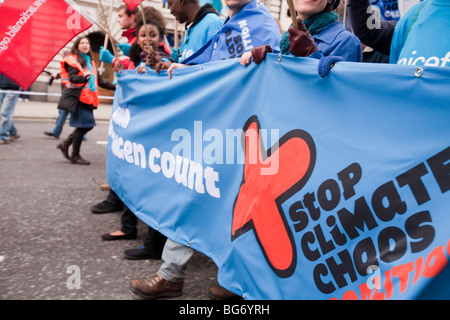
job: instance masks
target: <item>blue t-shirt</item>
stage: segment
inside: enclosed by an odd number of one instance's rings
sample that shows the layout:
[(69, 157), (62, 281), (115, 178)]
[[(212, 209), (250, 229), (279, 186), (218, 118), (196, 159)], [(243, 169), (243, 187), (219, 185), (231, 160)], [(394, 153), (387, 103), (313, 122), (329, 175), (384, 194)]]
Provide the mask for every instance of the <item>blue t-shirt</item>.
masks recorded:
[(213, 13), (209, 13), (203, 17), (201, 21), (196, 24), (191, 28), (187, 28), (180, 46), (180, 61), (186, 59), (203, 46), (223, 25), (223, 21), (218, 15)]
[(450, 0), (428, 0), (418, 4), (413, 7), (404, 15), (396, 26), (391, 44), (390, 63), (399, 64), (425, 66), (431, 66), (450, 67)]
[(269, 45), (273, 48), (278, 48), (281, 38), (281, 33), (277, 23), (270, 13), (263, 4), (252, 0), (231, 17), (227, 19), (221, 29), (200, 49), (187, 59), (180, 62), (184, 64), (198, 64), (227, 59), (233, 59), (241, 57), (244, 52), (250, 51), (255, 47), (265, 45)]

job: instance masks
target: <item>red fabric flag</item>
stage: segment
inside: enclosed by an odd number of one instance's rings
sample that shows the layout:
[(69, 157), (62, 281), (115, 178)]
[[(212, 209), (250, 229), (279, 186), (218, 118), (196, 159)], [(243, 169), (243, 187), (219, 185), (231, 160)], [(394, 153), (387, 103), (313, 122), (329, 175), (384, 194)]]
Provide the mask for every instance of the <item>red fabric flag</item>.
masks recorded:
[(76, 4), (70, 1), (58, 0), (4, 0), (0, 5), (0, 72), (13, 80), (26, 90), (35, 80), (57, 53), (78, 34), (86, 30), (92, 25), (79, 11)]
[(123, 0), (123, 1), (129, 9), (131, 11), (132, 11), (137, 8), (142, 0)]

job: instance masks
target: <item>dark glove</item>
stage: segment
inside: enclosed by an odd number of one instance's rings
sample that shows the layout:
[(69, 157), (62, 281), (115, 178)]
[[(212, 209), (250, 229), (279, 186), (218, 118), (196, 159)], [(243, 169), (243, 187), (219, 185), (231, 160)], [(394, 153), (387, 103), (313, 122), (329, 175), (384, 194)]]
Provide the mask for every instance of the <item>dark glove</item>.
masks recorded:
[(291, 26), (288, 30), (289, 34), (290, 46), (290, 52), (295, 56), (302, 57), (306, 57), (310, 55), (318, 50), (318, 48), (312, 37), (300, 18), (297, 19), (298, 25), (298, 29)]
[(272, 50), (270, 46), (268, 45), (263, 45), (265, 46), (260, 46), (252, 49), (251, 53), (252, 53), (253, 60), (256, 64), (260, 64), (265, 58), (267, 53), (272, 53)]

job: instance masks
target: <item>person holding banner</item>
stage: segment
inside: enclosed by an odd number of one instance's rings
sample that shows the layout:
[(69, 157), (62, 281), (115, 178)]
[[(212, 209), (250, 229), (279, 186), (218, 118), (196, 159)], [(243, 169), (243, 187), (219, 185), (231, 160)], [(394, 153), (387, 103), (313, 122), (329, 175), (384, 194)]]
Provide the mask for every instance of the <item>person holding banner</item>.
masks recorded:
[(172, 64), (168, 69), (168, 75), (170, 79), (174, 69), (193, 64), (200, 64), (212, 61), (217, 61), (227, 59), (235, 59), (241, 57), (245, 52), (250, 51), (257, 46), (268, 45), (278, 51), (281, 38), (280, 30), (277, 22), (263, 4), (252, 0), (227, 0), (226, 3), (228, 7), (229, 16), (227, 17), (223, 26), (206, 44), (193, 54), (186, 59), (177, 63)]
[[(65, 87), (61, 98), (59, 102), (59, 106), (71, 111), (69, 125), (75, 128), (65, 141), (57, 145), (65, 158), (69, 160), (73, 164), (88, 165), (91, 163), (80, 156), (80, 149), (84, 135), (95, 127), (93, 111), (99, 104), (98, 84), (105, 89), (116, 90), (114, 85), (97, 77), (97, 72), (95, 64), (91, 56), (91, 48), (89, 39), (86, 37), (80, 37), (74, 43), (70, 55), (61, 62), (63, 68), (61, 68), (61, 80)], [(69, 157), (69, 148), (72, 144), (72, 152)]]
[[(195, 64), (239, 57), (245, 50), (249, 51), (251, 48), (269, 43), (276, 47), (279, 43), (281, 38), (281, 34), (277, 23), (263, 4), (258, 3), (254, 0), (225, 0), (229, 10), (229, 16), (222, 27), (207, 43), (191, 56), (180, 63), (174, 63), (168, 68), (169, 78), (172, 69), (184, 67), (184, 63)], [(163, 263), (155, 274), (145, 279), (132, 280), (130, 284), (130, 290), (137, 295), (145, 299), (154, 299), (162, 297), (176, 297), (182, 295), (187, 266), (194, 252), (192, 248), (179, 244), (168, 238), (165, 244), (162, 254)], [(240, 297), (220, 287), (216, 290), (221, 294), (220, 298), (226, 298), (235, 299)], [(235, 38), (236, 42), (228, 41)], [(246, 47), (243, 41), (245, 39)]]
[[(218, 12), (211, 4), (207, 3), (200, 7), (198, 0), (187, 0), (183, 1), (177, 0), (169, 0), (169, 3), (171, 12), (179, 23), (185, 23), (187, 27), (183, 37), (181, 46), (177, 50), (176, 54), (172, 53), (172, 58), (177, 62), (187, 58), (206, 44), (211, 37), (222, 27), (223, 21), (219, 16)], [(162, 70), (168, 69), (173, 62), (167, 61), (152, 61), (148, 60), (148, 65), (155, 65), (155, 70), (158, 74)]]
[[(145, 57), (150, 54), (158, 55), (162, 59), (170, 59), (169, 55), (161, 44), (165, 31), (165, 24), (161, 15), (157, 15), (152, 11), (147, 11), (145, 26), (143, 19), (138, 20), (137, 29), (137, 39), (130, 49), (130, 62), (127, 69), (136, 68), (140, 74), (146, 68)], [(160, 259), (163, 248), (167, 238), (157, 231), (148, 226), (148, 234), (143, 245), (135, 249), (129, 249), (124, 251), (124, 257), (129, 260), (152, 259)], [(126, 207), (122, 214), (121, 218), (122, 226), (120, 230), (115, 231), (102, 235), (102, 239), (107, 241), (125, 239), (135, 239), (137, 236), (137, 217), (133, 212)], [(124, 67), (120, 62), (116, 62), (114, 69), (115, 72), (120, 72)], [(157, 18), (157, 20), (148, 20), (153, 17)], [(149, 39), (146, 38), (148, 33)]]
[(450, 40), (447, 33), (450, 23), (450, 4), (448, 0), (428, 0), (419, 3), (409, 9), (396, 25), (392, 39), (390, 54), (390, 63), (408, 65), (427, 66), (446, 67), (450, 67)]
[(203, 46), (223, 25), (223, 20), (219, 17), (219, 13), (211, 4), (207, 3), (201, 6), (200, 5), (198, 0), (168, 0), (171, 12), (180, 24), (186, 23), (186, 29), (179, 49), (180, 53), (179, 58), (176, 62), (184, 60)]
[[(281, 54), (299, 56), (319, 58), (323, 56), (337, 56), (342, 57), (346, 61), (360, 62), (362, 58), (362, 53), (361, 44), (358, 38), (346, 29), (338, 20), (338, 15), (334, 10), (339, 6), (340, 0), (320, 0), (316, 1), (294, 0), (293, 3), (299, 18), (297, 20), (298, 28), (291, 26), (287, 32), (283, 34), (282, 39), (280, 44)], [(264, 59), (267, 52), (272, 52), (268, 46), (254, 48), (251, 52), (245, 53), (241, 59), (241, 64), (246, 65), (250, 63), (252, 56), (254, 62), (258, 64)]]

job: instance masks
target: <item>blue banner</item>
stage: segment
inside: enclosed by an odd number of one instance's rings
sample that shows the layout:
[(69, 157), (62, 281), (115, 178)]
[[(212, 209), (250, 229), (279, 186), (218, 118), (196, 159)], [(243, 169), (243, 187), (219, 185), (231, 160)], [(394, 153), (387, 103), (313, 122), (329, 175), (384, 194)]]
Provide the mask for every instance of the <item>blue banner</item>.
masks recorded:
[(449, 271), (447, 267), (450, 250), (449, 217), (450, 191), (450, 68), (444, 68), (338, 62), (323, 79), (317, 73), (319, 60), (269, 54), (262, 64), (243, 66), (233, 59), (176, 69), (171, 81), (164, 72), (158, 75), (152, 71), (140, 75), (133, 71), (122, 72), (115, 96), (109, 131), (107, 158), (107, 177), (112, 188), (130, 209), (143, 221), (175, 241), (190, 246), (210, 257), (218, 265), (218, 282), (227, 289), (248, 299), (399, 299), (450, 298)]

